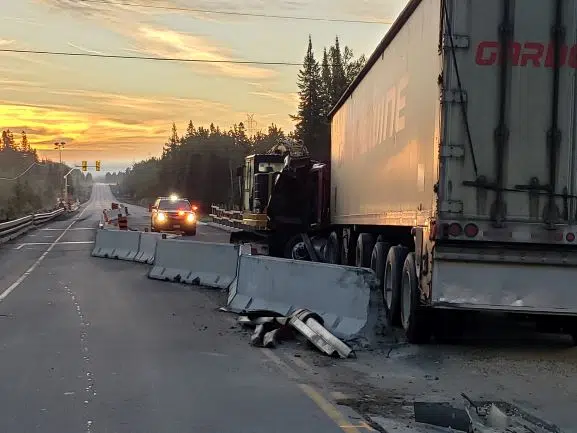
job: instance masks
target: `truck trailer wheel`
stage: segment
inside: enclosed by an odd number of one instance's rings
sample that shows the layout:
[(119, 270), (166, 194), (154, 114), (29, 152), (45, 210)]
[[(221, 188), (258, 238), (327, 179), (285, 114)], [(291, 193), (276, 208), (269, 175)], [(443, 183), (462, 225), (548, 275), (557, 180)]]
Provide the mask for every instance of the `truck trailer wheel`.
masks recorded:
[(374, 236), (368, 233), (361, 233), (358, 237), (356, 245), (355, 258), (355, 265), (358, 267), (369, 268), (371, 263), (371, 257), (373, 248), (375, 244), (375, 240)]
[(385, 265), (386, 259), (390, 246), (389, 244), (384, 242), (379, 241), (376, 242), (372, 251), (371, 257), (370, 268), (375, 272), (377, 279), (377, 288), (379, 292), (384, 294), (384, 281)]
[(415, 253), (409, 253), (406, 258), (403, 267), (402, 286), (401, 315), (402, 323), (408, 342), (412, 344), (420, 344), (427, 343), (430, 339), (432, 332), (431, 327), (428, 320), (427, 313), (420, 304), (420, 291), (418, 279), (416, 273)]
[(284, 258), (305, 261), (310, 261), (310, 257), (307, 251), (301, 234), (298, 234), (291, 237), (287, 242), (284, 247)]
[(400, 245), (390, 248), (386, 257), (384, 276), (384, 299), (389, 321), (392, 326), (397, 326), (401, 324), (401, 316), (400, 312), (401, 304), (400, 300), (401, 296), (401, 286), (404, 261), (408, 253), (408, 249)]

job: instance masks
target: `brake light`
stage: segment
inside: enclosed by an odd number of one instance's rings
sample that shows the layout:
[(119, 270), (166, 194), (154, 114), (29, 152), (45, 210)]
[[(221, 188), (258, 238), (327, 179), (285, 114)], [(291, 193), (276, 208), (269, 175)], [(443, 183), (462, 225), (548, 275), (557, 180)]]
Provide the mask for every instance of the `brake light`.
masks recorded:
[(566, 238), (567, 242), (574, 242), (576, 237), (575, 234), (570, 232), (566, 234)]
[(464, 229), (465, 236), (470, 237), (468, 238), (473, 238), (477, 236), (479, 232), (479, 228), (474, 224), (470, 223), (466, 225)]
[(180, 216), (184, 216), (185, 212), (181, 210), (179, 211), (178, 212), (179, 217)]
[(462, 227), (460, 224), (456, 223), (452, 223), (449, 227), (449, 235), (453, 237), (457, 237), (462, 235), (463, 231)]

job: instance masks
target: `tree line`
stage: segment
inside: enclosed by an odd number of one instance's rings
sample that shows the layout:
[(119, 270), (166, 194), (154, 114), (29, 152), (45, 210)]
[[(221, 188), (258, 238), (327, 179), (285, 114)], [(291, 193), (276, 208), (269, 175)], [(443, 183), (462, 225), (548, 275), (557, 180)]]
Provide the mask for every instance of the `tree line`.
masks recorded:
[[(35, 149), (31, 148), (25, 131), (20, 132), (18, 139), (11, 130), (3, 130), (0, 143), (0, 222), (13, 219), (36, 212), (47, 211), (56, 208), (63, 191), (63, 175), (67, 173), (69, 169), (66, 165), (40, 159)], [(91, 178), (76, 170), (69, 177), (69, 197), (83, 201), (89, 199), (91, 184)]]
[(333, 45), (324, 48), (320, 62), (316, 57), (309, 37), (307, 51), (297, 78), (299, 101), (297, 113), (289, 116), (295, 123), (295, 131), (285, 132), (272, 123), (266, 132), (257, 132), (254, 136), (249, 136), (243, 123), (235, 124), (226, 131), (212, 123), (209, 127), (195, 126), (191, 120), (181, 136), (176, 125), (172, 124), (172, 132), (163, 149), (162, 155), (139, 162), (124, 172), (105, 174), (105, 182), (118, 184), (117, 193), (144, 206), (158, 196), (174, 193), (187, 197), (202, 206), (203, 210), (208, 211), (211, 203), (234, 205), (240, 192), (236, 176), (237, 167), (242, 166), (245, 156), (256, 153), (265, 153), (282, 139), (292, 139), (302, 143), (307, 147), (312, 158), (326, 162), (330, 160), (330, 129), (328, 113), (365, 64), (365, 56), (356, 57), (348, 46), (342, 48), (337, 36)]

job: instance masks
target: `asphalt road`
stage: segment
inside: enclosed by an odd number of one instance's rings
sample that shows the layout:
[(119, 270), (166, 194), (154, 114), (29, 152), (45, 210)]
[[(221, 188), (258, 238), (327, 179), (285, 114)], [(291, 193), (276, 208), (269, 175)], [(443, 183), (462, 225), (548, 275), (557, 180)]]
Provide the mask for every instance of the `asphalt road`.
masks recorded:
[[(346, 427), (355, 420), (341, 414), (322, 392), (291, 371), (279, 358), (248, 346), (245, 336), (235, 327), (231, 317), (217, 311), (222, 294), (146, 279), (146, 266), (90, 257), (92, 243), (102, 212), (114, 200), (107, 185), (96, 185), (90, 200), (73, 219), (52, 222), (0, 248), (0, 433), (70, 433), (93, 432), (167, 433), (204, 432), (217, 433), (301, 432), (328, 433), (367, 430)], [(223, 241), (229, 234), (207, 226), (201, 226), (198, 239)], [(134, 218), (146, 218), (145, 210), (131, 206)]]

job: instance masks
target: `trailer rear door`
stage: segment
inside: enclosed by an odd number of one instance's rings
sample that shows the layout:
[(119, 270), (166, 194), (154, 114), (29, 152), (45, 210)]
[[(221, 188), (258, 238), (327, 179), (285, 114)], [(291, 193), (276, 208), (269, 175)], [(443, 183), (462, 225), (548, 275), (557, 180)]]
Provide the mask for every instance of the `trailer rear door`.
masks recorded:
[(577, 45), (577, 0), (447, 0), (442, 7), (445, 20), (443, 49), (444, 61), (442, 100), (443, 108), (440, 181), (440, 214), (442, 219), (474, 219), (488, 222), (494, 227), (532, 222), (543, 228), (560, 227), (575, 223), (577, 210), (575, 168), (575, 136)]

